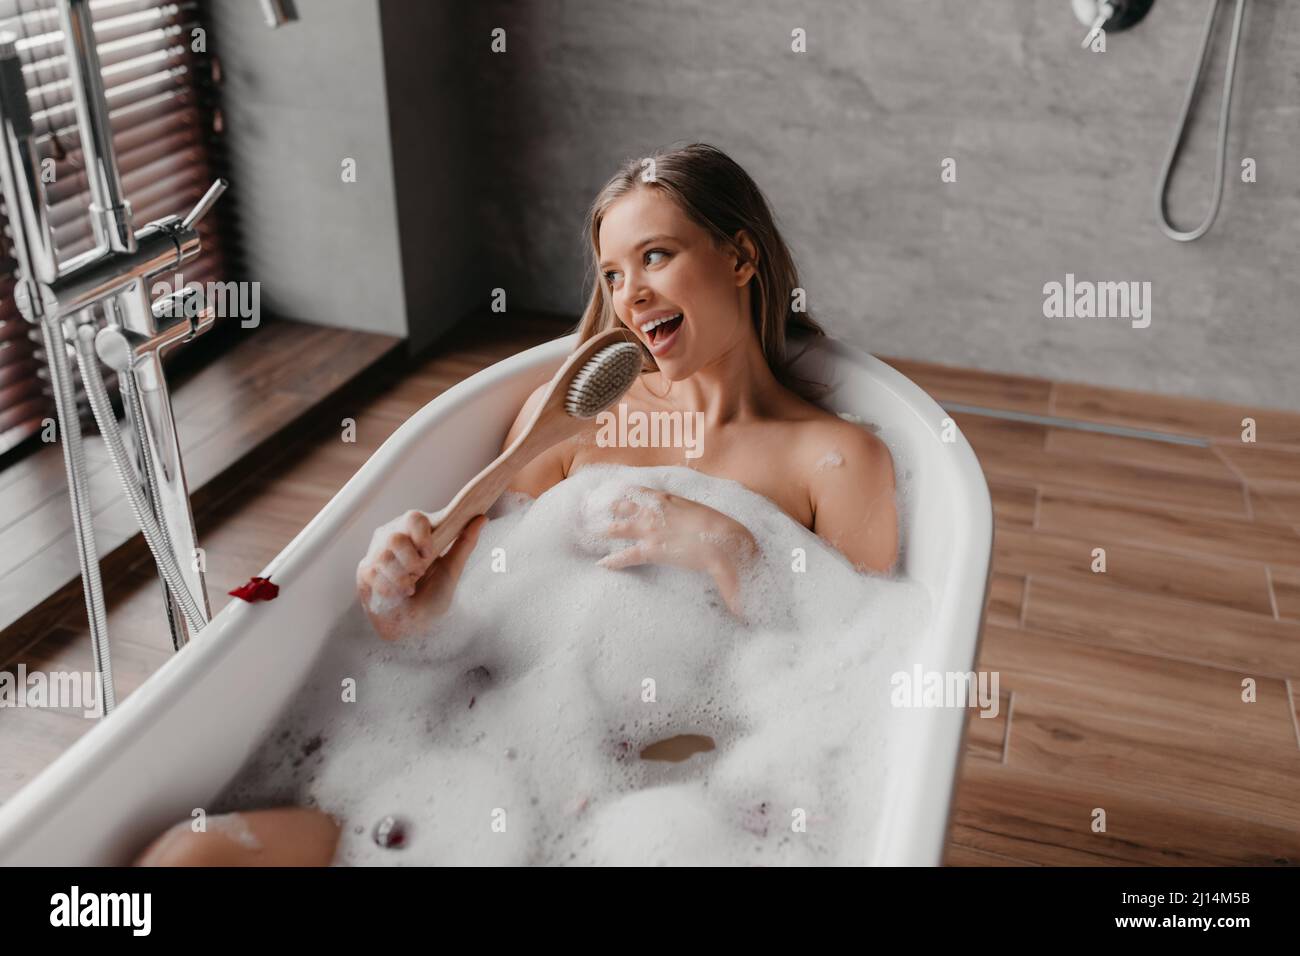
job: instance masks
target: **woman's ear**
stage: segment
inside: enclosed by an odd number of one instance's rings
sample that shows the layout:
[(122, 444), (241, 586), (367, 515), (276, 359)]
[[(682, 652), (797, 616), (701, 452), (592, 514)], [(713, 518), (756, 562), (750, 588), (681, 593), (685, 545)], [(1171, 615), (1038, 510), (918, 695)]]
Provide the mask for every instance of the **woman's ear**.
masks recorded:
[(758, 261), (758, 251), (748, 233), (743, 230), (739, 230), (734, 237), (735, 242), (744, 255), (736, 254), (734, 269), (738, 287), (748, 283), (756, 273), (756, 265)]

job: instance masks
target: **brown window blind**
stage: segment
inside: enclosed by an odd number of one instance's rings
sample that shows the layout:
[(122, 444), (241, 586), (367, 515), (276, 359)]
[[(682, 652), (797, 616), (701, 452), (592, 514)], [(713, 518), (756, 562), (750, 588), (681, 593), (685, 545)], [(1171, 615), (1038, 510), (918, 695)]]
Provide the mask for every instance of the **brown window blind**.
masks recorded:
[[(217, 176), (211, 157), (215, 125), (211, 91), (212, 55), (193, 51), (194, 29), (202, 27), (198, 2), (160, 3), (149, 0), (100, 0), (90, 3), (120, 177), (137, 228), (170, 213), (185, 214)], [(90, 201), (65, 58), (58, 12), (54, 0), (0, 0), (0, 27), (15, 32), (41, 157), (54, 159), (54, 181), (46, 183), (48, 212), (61, 262), (94, 246), (86, 209)], [(21, 316), (13, 302), (14, 268), (7, 208), (3, 209), (6, 240), (0, 266), (0, 455), (33, 438), (54, 410), (38, 331)], [(183, 269), (183, 283), (219, 281), (225, 272), (219, 215), (209, 215), (199, 226), (204, 251)]]

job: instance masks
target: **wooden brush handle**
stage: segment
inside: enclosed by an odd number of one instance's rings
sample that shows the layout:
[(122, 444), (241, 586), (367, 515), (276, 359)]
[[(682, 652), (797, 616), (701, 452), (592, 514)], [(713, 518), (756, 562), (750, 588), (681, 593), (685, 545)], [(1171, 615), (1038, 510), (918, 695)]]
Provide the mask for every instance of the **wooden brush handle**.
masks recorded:
[[(434, 527), (432, 546), (436, 561), (474, 517), (488, 511), (519, 472), (542, 452), (580, 432), (586, 420), (570, 416), (564, 407), (568, 391), (574, 377), (589, 360), (609, 345), (627, 341), (638, 342), (628, 329), (620, 327), (592, 336), (568, 357), (556, 373), (531, 419), (516, 440), (464, 486), (446, 507), (427, 516)], [(417, 585), (417, 590), (430, 575), (427, 570)]]
[(429, 514), (430, 521), (434, 526), (432, 545), (435, 554), (440, 556), (474, 517), (489, 510), (520, 471), (543, 451), (579, 432), (584, 422), (563, 414), (554, 416), (530, 432), (524, 432), (509, 447), (465, 485), (445, 508)]

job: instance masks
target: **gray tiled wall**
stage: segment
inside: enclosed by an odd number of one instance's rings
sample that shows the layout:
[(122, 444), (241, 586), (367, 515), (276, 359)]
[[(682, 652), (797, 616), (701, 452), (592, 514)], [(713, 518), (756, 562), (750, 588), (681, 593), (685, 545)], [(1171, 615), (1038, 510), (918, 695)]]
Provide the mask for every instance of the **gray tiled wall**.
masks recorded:
[[(1196, 56), (1209, 0), (1160, 0), (1138, 28), (1109, 36), (1106, 53), (1085, 51), (1068, 0), (849, 0), (795, 4), (754, 0), (505, 2), (478, 4), (431, 46), (455, 43), (472, 71), (464, 146), (477, 160), (472, 181), (481, 254), (467, 281), (507, 288), (512, 306), (576, 312), (583, 302), (582, 213), (618, 160), (676, 140), (704, 139), (732, 153), (765, 189), (799, 261), (813, 312), (833, 333), (876, 352), (990, 369), (1300, 409), (1300, 2), (1250, 0), (1239, 62), (1225, 194), (1218, 222), (1207, 238), (1176, 244), (1157, 230), (1152, 193)], [(1153, 297), (1151, 326), (1137, 330), (1124, 320), (1043, 318), (1043, 285), (1070, 273), (1081, 279), (1150, 281)], [(1185, 226), (1199, 219), (1210, 192), (1219, 85), (1233, 0), (1225, 0), (1208, 95), (1172, 196), (1177, 219)], [(496, 25), (507, 30), (507, 55), (488, 52), (488, 33)], [(1249, 155), (1259, 164), (1256, 184), (1240, 182), (1240, 160)], [(946, 156), (957, 160), (957, 183), (942, 184), (939, 165)], [(807, 54), (789, 52), (794, 27), (807, 30)]]

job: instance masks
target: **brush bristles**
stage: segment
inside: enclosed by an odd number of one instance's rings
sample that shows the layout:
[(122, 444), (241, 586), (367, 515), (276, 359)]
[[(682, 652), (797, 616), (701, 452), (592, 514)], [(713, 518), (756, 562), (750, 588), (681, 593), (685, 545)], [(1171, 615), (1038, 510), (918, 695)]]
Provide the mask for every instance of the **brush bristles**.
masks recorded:
[(604, 348), (585, 363), (570, 383), (565, 402), (566, 413), (574, 417), (586, 419), (594, 417), (618, 400), (627, 390), (641, 372), (642, 354), (639, 346), (630, 342), (621, 342)]

